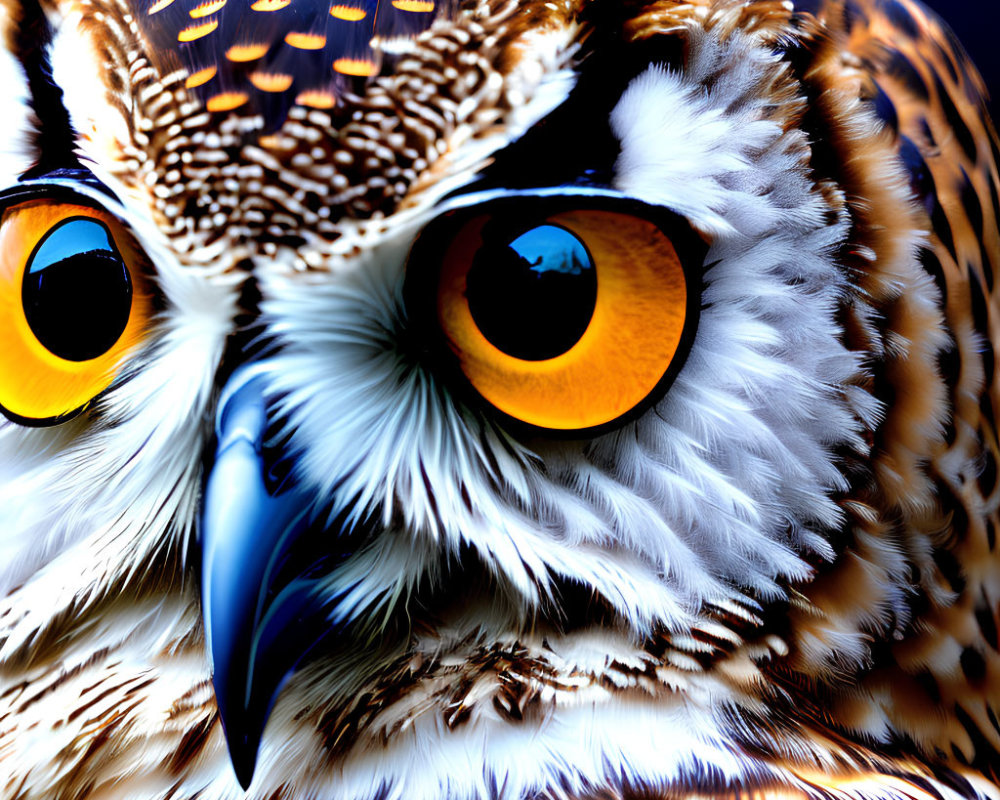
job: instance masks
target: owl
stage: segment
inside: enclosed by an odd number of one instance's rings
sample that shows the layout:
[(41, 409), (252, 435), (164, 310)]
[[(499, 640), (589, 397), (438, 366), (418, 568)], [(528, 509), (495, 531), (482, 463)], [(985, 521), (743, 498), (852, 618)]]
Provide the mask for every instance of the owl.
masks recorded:
[(998, 146), (982, 80), (947, 27), (916, 0), (5, 0), (0, 5), (0, 103), (6, 132), (0, 148), (0, 787), (3, 800), (684, 800), (712, 797), (848, 800), (997, 800), (1000, 796), (1000, 582), (995, 273), (1000, 267)]

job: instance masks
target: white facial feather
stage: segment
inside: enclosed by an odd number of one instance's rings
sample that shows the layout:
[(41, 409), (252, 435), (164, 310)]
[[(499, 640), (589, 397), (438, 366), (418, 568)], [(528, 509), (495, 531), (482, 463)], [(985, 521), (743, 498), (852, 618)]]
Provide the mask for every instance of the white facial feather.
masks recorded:
[[(4, 122), (4, 135), (0, 144), (0, 181), (4, 187), (13, 183), (34, 164), (35, 155), (31, 143), (33, 112), (30, 107), (27, 79), (20, 62), (4, 47), (0, 53), (0, 84), (3, 88), (0, 98), (0, 117)], [(10, 13), (6, 7), (0, 7), (0, 34), (9, 35)]]
[[(156, 270), (148, 278), (157, 282), (167, 309), (150, 322), (149, 336), (108, 392), (97, 400), (99, 412), (47, 430), (27, 430), (4, 422), (0, 432), (0, 594), (33, 574), (42, 579), (51, 571), (66, 573), (64, 597), (40, 596), (34, 611), (39, 620), (95, 590), (105, 580), (140, 568), (150, 554), (164, 547), (184, 553), (195, 521), (203, 449), (216, 372), (227, 336), (231, 333), (241, 275), (229, 273), (232, 258), (217, 258), (210, 267), (183, 266), (150, 215), (146, 185), (126, 185), (108, 165), (129, 175), (142, 165), (121, 155), (138, 154), (128, 135), (128, 125), (101, 79), (101, 59), (81, 30), (82, 15), (76, 11), (61, 19), (48, 54), (78, 139), (78, 152), (83, 162), (122, 202), (95, 195), (94, 202), (117, 215), (134, 234)], [(6, 145), (12, 153), (29, 126), (26, 82), (17, 61), (5, 51), (0, 58), (4, 89), (2, 101), (14, 104), (5, 119), (16, 121)], [(82, 541), (95, 566), (92, 572), (78, 570), (80, 551), (57, 557), (74, 543)], [(30, 154), (23, 154), (17, 172), (31, 167)], [(30, 637), (30, 619), (19, 628)], [(13, 184), (17, 176), (4, 173), (6, 184)]]
[[(622, 147), (614, 183), (623, 193), (681, 212), (712, 238), (705, 269), (702, 319), (688, 362), (668, 394), (640, 420), (589, 443), (514, 440), (462, 403), (412, 354), (401, 293), (408, 246), (430, 211), (416, 212), (407, 225), (395, 220), (391, 237), (372, 240), (355, 263), (331, 280), (264, 278), (265, 320), (279, 344), (266, 363), (277, 413), (291, 421), (292, 447), (301, 454), (299, 479), (357, 519), (378, 515), (382, 536), (330, 578), (331, 592), (355, 599), (335, 612), (350, 617), (374, 612), (388, 599), (404, 598), (422, 577), (442, 575), (442, 562), (469, 545), (520, 600), (524, 614), (550, 595), (553, 576), (582, 583), (597, 591), (642, 635), (658, 624), (679, 630), (688, 627), (703, 605), (749, 592), (760, 598), (780, 598), (785, 583), (809, 576), (803, 554), (831, 555), (823, 536), (841, 520), (830, 494), (845, 485), (832, 455), (836, 446), (861, 446), (858, 424), (841, 387), (858, 372), (857, 360), (841, 345), (833, 313), (846, 283), (831, 255), (846, 236), (846, 223), (826, 224), (823, 202), (808, 180), (804, 137), (770, 123), (755, 84), (774, 56), (740, 35), (723, 42), (694, 36), (691, 70), (680, 76), (654, 66), (633, 81), (611, 116)], [(710, 92), (704, 90), (702, 68), (727, 63)]]
[[(0, 650), (0, 656), (13, 652), (59, 611), (83, 603), (144, 568), (152, 556), (166, 549), (184, 556), (194, 529), (200, 488), (202, 457), (216, 373), (235, 312), (239, 275), (227, 274), (223, 265), (211, 270), (179, 266), (152, 223), (103, 198), (103, 205), (126, 222), (157, 268), (156, 279), (167, 309), (151, 321), (146, 343), (129, 356), (129, 365), (97, 403), (97, 412), (48, 429), (27, 429), (11, 424), (0, 427), (0, 459), (6, 479), (0, 488), (0, 545), (4, 557), (0, 565), (0, 593), (4, 594), (31, 574), (32, 579), (16, 602), (22, 617)], [(107, 175), (113, 189), (125, 191)], [(62, 587), (53, 597), (52, 584)]]

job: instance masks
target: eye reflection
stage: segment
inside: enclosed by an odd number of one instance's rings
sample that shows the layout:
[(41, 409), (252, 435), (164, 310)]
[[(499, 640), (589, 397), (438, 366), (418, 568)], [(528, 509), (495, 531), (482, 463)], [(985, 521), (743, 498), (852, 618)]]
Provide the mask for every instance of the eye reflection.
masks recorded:
[(22, 286), (22, 300), (26, 321), (40, 343), (54, 355), (70, 361), (86, 361), (102, 355), (112, 347), (125, 330), (130, 315), (132, 288), (129, 272), (106, 227), (95, 219), (71, 218), (54, 227), (39, 244), (28, 263)]
[(473, 319), (486, 339), (504, 353), (524, 360), (537, 361), (553, 358), (569, 350), (583, 336), (594, 313), (597, 293), (597, 278), (592, 257), (580, 239), (566, 228), (545, 224), (523, 231), (498, 235), (494, 232), (484, 233), (484, 243), (477, 253), (467, 276), (466, 296)]

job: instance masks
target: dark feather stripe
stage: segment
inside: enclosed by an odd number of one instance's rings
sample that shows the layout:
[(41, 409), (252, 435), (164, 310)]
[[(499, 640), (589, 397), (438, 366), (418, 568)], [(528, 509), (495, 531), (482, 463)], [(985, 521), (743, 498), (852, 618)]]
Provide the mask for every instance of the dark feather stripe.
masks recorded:
[(54, 82), (48, 53), (52, 40), (52, 29), (38, 0), (23, 0), (18, 7), (20, 18), (14, 26), (9, 44), (11, 53), (20, 61), (27, 78), (31, 106), (38, 120), (33, 143), (36, 155), (34, 166), (21, 176), (22, 179), (36, 178), (57, 169), (73, 169), (81, 166), (75, 152), (75, 135), (68, 112), (63, 101), (63, 92)]

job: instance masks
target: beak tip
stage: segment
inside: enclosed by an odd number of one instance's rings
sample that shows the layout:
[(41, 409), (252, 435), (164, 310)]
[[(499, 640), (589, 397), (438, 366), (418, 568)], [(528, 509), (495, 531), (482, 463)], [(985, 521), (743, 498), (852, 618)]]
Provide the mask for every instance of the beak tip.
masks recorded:
[(251, 784), (255, 772), (256, 756), (256, 752), (249, 750), (242, 756), (231, 749), (231, 757), (234, 770), (238, 781), (243, 790), (247, 791)]
[(236, 778), (244, 791), (248, 790), (255, 773), (258, 751), (261, 738), (261, 734), (254, 735), (253, 731), (262, 726), (254, 726), (250, 724), (240, 724), (223, 714), (222, 719), (226, 742), (231, 762)]

